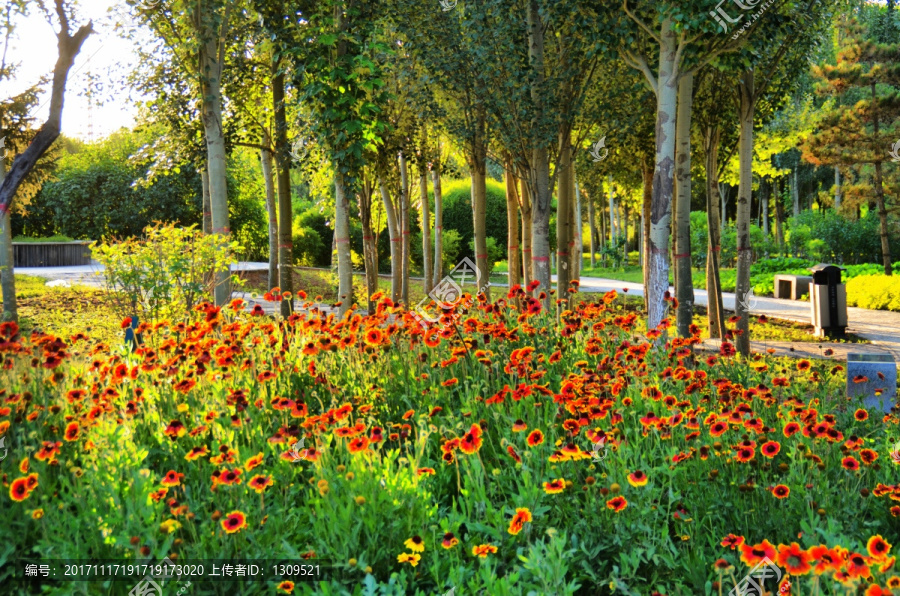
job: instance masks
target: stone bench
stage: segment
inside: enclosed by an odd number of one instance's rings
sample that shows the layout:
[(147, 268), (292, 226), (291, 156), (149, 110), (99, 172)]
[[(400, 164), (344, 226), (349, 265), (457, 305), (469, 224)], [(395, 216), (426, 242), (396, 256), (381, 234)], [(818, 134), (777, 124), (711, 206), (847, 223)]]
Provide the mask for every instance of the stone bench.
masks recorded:
[(778, 298), (794, 300), (800, 300), (803, 295), (808, 295), (810, 285), (813, 281), (813, 277), (809, 276), (782, 274), (778, 274), (774, 276), (774, 297)]
[[(894, 358), (889, 354), (875, 354), (847, 353), (847, 397), (861, 398), (864, 406), (868, 410), (876, 409), (885, 413), (889, 413), (895, 401), (897, 383), (897, 367)], [(855, 382), (854, 378), (865, 377), (865, 382)], [(879, 372), (884, 378), (879, 377)]]

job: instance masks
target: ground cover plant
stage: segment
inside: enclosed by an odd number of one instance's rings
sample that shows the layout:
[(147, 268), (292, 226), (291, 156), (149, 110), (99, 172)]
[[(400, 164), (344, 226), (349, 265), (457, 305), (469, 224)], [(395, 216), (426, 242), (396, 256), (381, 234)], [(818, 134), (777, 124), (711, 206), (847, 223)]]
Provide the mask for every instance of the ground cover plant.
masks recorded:
[[(900, 438), (896, 416), (864, 411), (843, 397), (843, 367), (826, 361), (737, 360), (729, 342), (718, 355), (694, 356), (698, 336), (659, 343), (662, 330), (641, 333), (637, 314), (626, 312), (614, 291), (565, 312), (559, 327), (535, 300), (516, 288), (495, 303), (477, 302), (471, 312), (426, 329), (382, 296), (376, 313), (339, 320), (313, 309), (284, 320), (268, 318), (259, 307), (248, 313), (239, 299), (224, 309), (201, 303), (193, 320), (143, 323), (144, 345), (134, 353), (86, 337), (22, 336), (14, 324), (3, 323), (0, 425), (9, 454), (2, 464), (6, 524), (0, 527), (0, 582), (10, 582), (12, 555), (52, 558), (117, 558), (302, 557), (322, 562), (327, 572), (321, 584), (270, 583), (265, 590), (298, 593), (458, 593), (725, 594), (762, 555), (777, 561), (798, 593), (877, 594), (900, 582), (893, 569), (900, 503), (897, 460), (890, 451)], [(80, 584), (83, 593), (112, 593), (123, 584)], [(44, 593), (69, 594), (73, 585), (59, 583)], [(195, 584), (197, 594), (227, 587)]]

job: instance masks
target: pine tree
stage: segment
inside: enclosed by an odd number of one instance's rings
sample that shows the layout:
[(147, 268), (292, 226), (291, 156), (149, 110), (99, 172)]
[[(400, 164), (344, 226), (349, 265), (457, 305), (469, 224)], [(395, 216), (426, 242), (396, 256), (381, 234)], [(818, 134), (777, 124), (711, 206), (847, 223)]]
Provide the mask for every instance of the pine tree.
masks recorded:
[(804, 158), (817, 165), (823, 164), (860, 167), (871, 173), (870, 208), (876, 208), (879, 216), (882, 253), (885, 275), (892, 273), (886, 198), (884, 188), (883, 164), (891, 160), (889, 153), (893, 143), (900, 135), (900, 43), (879, 43), (865, 37), (859, 25), (852, 27), (839, 52), (836, 65), (813, 69), (821, 81), (818, 92), (835, 97), (834, 106), (823, 115), (816, 133), (807, 139), (804, 149)]

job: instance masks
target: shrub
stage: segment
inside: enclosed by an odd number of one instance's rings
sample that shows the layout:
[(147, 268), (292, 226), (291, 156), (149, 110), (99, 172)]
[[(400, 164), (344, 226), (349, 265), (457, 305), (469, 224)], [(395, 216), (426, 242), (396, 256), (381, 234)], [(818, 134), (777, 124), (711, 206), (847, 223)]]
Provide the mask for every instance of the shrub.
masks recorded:
[(442, 247), (443, 251), (442, 260), (442, 265), (445, 273), (453, 269), (459, 260), (462, 243), (461, 235), (457, 230), (444, 228), (442, 238)]
[(19, 243), (38, 243), (71, 242), (75, 240), (69, 236), (61, 235), (53, 235), (55, 236), (43, 237), (37, 237), (17, 236), (12, 239), (12, 242)]
[[(114, 308), (123, 317), (137, 315), (141, 321), (150, 322), (168, 318), (182, 320), (191, 316), (193, 308), (200, 302), (203, 296), (211, 294), (216, 284), (213, 272), (227, 268), (241, 248), (237, 242), (222, 244), (222, 236), (204, 234), (194, 226), (180, 228), (173, 225), (158, 224), (145, 228), (143, 238), (132, 238), (117, 242), (91, 245), (93, 255), (105, 268), (105, 280)], [(233, 276), (232, 283), (239, 283), (238, 277)]]
[(857, 306), (862, 308), (884, 310), (900, 311), (900, 277), (889, 276), (883, 275), (862, 275), (849, 279), (846, 286), (848, 306)]
[(312, 207), (303, 212), (295, 218), (292, 228), (293, 242), (293, 256), (294, 262), (305, 266), (322, 267), (329, 267), (331, 260), (331, 251), (333, 235), (333, 229), (328, 226), (328, 219), (318, 208)]
[[(469, 246), (474, 237), (474, 228), (471, 198), (471, 184), (469, 179), (447, 181), (443, 183), (443, 222), (444, 230), (453, 229), (459, 231), (464, 246)], [(508, 243), (507, 214), (504, 184), (488, 178), (486, 186), (487, 190), (486, 203), (486, 236), (495, 238), (499, 245), (505, 247)]]

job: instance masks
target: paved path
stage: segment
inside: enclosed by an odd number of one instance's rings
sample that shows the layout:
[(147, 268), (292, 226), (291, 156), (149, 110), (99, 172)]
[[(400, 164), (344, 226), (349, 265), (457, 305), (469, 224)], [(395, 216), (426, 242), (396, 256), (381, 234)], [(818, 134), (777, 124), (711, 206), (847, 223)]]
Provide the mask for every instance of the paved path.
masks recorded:
[[(824, 349), (830, 348), (834, 350), (834, 357), (840, 356), (842, 360), (847, 351), (858, 352), (890, 352), (900, 363), (900, 312), (871, 310), (849, 307), (848, 312), (849, 326), (847, 331), (872, 342), (872, 346), (829, 343), (823, 340), (823, 348), (819, 349), (817, 343), (752, 342), (752, 350), (763, 352), (770, 348), (786, 355), (802, 355), (806, 357), (823, 356)], [(809, 302), (755, 296), (751, 302), (751, 314), (810, 324), (811, 318)], [(63, 280), (103, 288), (103, 267), (96, 263), (86, 266), (27, 268), (17, 268), (15, 273), (43, 277), (50, 280)], [(643, 296), (643, 284), (593, 277), (581, 277), (580, 291), (591, 293), (604, 293), (610, 290)], [(268, 271), (268, 263), (241, 262), (232, 266), (232, 271)], [(260, 297), (252, 298), (249, 293), (238, 294), (253, 305), (259, 303), (269, 312), (275, 312), (276, 304), (262, 301)], [(708, 300), (706, 290), (694, 289), (695, 304), (706, 307)], [(735, 294), (723, 292), (723, 304), (725, 309), (734, 312)], [(716, 342), (709, 342), (710, 348), (717, 348)], [(320, 305), (323, 309), (332, 310), (326, 305)], [(491, 284), (502, 287), (506, 284)]]
[[(848, 307), (848, 332), (870, 341), (882, 351), (890, 352), (900, 363), (900, 312), (872, 310)], [(751, 314), (811, 324), (811, 307), (809, 302), (756, 296), (751, 299)], [(580, 290), (586, 292), (605, 292), (614, 289), (620, 292), (627, 288), (629, 294), (643, 296), (643, 285), (637, 283), (582, 276)], [(707, 306), (708, 298), (706, 290), (694, 289), (695, 305)], [(735, 293), (723, 293), (723, 305), (725, 309), (734, 312), (735, 306)], [(864, 351), (853, 347), (852, 352)], [(828, 347), (835, 348), (834, 343)]]

